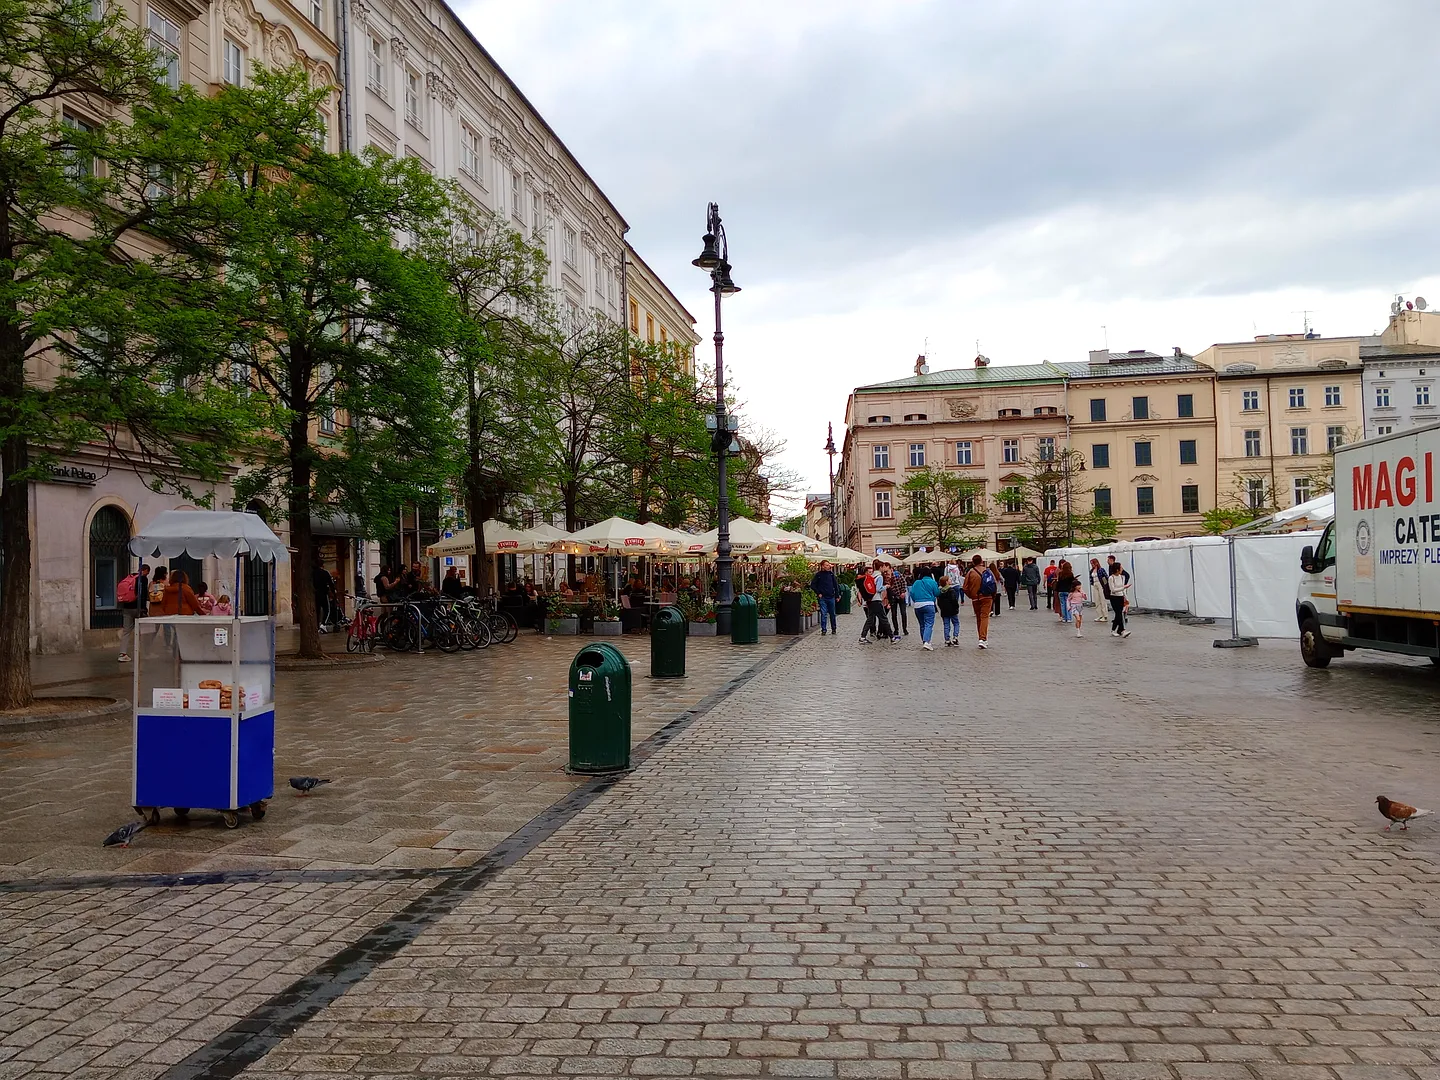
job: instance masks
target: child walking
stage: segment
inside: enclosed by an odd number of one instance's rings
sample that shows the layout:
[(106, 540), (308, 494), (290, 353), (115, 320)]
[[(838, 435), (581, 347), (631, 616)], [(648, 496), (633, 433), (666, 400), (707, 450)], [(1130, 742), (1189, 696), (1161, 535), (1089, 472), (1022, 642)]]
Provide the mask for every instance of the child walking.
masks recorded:
[(1085, 598), (1084, 588), (1078, 576), (1074, 583), (1074, 587), (1069, 596), (1069, 612), (1073, 618), (1075, 625), (1075, 636), (1078, 638), (1083, 636), (1081, 631)]
[(939, 593), (937, 599), (938, 610), (943, 622), (944, 645), (948, 647), (958, 647), (960, 642), (960, 622), (959, 617), (960, 591), (952, 586), (952, 580), (947, 574), (939, 579)]

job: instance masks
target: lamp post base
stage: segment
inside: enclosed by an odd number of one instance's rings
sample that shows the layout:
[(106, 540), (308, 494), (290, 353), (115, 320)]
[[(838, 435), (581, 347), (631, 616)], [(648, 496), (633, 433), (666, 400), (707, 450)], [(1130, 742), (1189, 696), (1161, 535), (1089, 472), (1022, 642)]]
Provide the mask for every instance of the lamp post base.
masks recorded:
[(730, 605), (716, 606), (716, 635), (722, 637), (730, 637), (732, 629), (732, 610)]

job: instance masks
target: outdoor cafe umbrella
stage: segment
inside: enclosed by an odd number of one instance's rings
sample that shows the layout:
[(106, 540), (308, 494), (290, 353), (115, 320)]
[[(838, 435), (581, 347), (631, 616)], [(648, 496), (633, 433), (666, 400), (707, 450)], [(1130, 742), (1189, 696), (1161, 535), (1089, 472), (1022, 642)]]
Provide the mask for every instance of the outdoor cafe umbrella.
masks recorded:
[(967, 563), (971, 562), (974, 556), (979, 555), (987, 563), (1008, 557), (1001, 553), (992, 549), (984, 547), (978, 547), (967, 551), (962, 554), (961, 559), (963, 563)]
[(1040, 559), (1044, 557), (1042, 553), (1026, 547), (1020, 546), (1003, 553), (1001, 557), (1009, 559), (1017, 559), (1022, 560), (1028, 558)]
[[(556, 542), (540, 532), (540, 527), (533, 529), (519, 529), (504, 522), (493, 519), (484, 523), (483, 530), (487, 554), (548, 554)], [(476, 531), (472, 528), (461, 531), (426, 548), (426, 554), (430, 557), (474, 555), (478, 553)], [(549, 526), (543, 526), (547, 530), (558, 531)]]
[(913, 553), (903, 560), (903, 565), (912, 566), (924, 564), (940, 563), (946, 561), (948, 557), (945, 553), (935, 550), (921, 550)]
[(875, 558), (889, 565), (901, 565), (902, 559), (888, 553), (877, 551)]
[(652, 524), (641, 524), (616, 516), (571, 534), (570, 541), (587, 546), (591, 554), (607, 553), (640, 555), (645, 554), (666, 554), (671, 552), (673, 541), (665, 535), (663, 527)]
[[(784, 554), (801, 552), (808, 546), (813, 546), (818, 542), (808, 540), (802, 534), (789, 532), (742, 517), (735, 517), (729, 522), (729, 540), (732, 554)], [(718, 547), (718, 528), (702, 534), (694, 540), (695, 545), (704, 545), (705, 554), (714, 554)]]

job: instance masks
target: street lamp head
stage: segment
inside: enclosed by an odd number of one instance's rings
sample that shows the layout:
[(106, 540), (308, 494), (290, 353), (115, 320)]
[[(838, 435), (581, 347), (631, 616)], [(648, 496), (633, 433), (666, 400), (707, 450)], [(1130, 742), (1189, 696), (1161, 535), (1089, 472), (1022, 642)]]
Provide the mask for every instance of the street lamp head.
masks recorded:
[(717, 239), (715, 233), (707, 232), (703, 238), (703, 249), (701, 255), (692, 261), (693, 266), (708, 270), (712, 270), (720, 264), (721, 258), (717, 246)]
[(712, 278), (714, 282), (713, 289), (723, 296), (732, 295), (742, 290), (733, 281), (730, 276), (731, 265), (722, 259), (712, 272)]

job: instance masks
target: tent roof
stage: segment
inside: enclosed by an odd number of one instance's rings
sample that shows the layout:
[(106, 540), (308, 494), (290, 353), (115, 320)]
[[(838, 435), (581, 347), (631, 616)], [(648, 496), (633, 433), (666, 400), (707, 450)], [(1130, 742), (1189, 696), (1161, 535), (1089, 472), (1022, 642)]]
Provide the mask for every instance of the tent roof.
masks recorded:
[(173, 510), (160, 513), (129, 542), (130, 551), (139, 556), (173, 558), (182, 554), (198, 559), (209, 557), (233, 558), (244, 552), (267, 562), (288, 561), (288, 548), (258, 515), (246, 512), (195, 510)]
[(1283, 509), (1267, 517), (1253, 521), (1226, 532), (1226, 536), (1284, 533), (1316, 528), (1332, 520), (1335, 514), (1335, 497), (1333, 492), (1322, 495), (1293, 507)]

